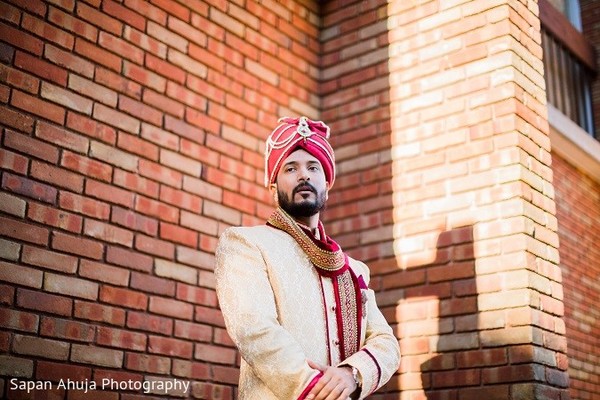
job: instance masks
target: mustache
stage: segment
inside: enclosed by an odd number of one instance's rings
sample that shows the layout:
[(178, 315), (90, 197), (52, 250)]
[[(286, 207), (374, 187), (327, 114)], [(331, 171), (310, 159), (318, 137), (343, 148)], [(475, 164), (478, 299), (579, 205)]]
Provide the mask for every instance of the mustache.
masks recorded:
[(317, 190), (311, 184), (307, 182), (302, 182), (304, 183), (301, 183), (295, 187), (292, 193), (294, 195), (299, 192), (308, 190), (314, 193), (315, 194), (317, 194)]

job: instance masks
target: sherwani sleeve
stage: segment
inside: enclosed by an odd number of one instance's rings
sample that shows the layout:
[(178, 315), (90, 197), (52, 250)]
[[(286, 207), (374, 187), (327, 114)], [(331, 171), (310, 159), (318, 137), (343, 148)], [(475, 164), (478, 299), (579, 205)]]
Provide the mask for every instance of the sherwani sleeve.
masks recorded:
[(259, 248), (235, 228), (229, 228), (222, 234), (217, 248), (215, 272), (217, 294), (228, 332), (239, 350), (242, 357), (252, 369), (254, 374), (259, 377), (279, 399), (297, 399), (316, 376), (318, 372), (309, 367), (304, 353), (300, 345), (278, 322), (275, 300), (268, 276), (266, 263)]
[[(400, 351), (398, 341), (394, 335), (393, 331), (378, 308), (373, 290), (365, 290), (367, 298), (367, 308), (366, 335), (364, 344), (360, 350), (343, 361), (340, 365), (350, 365), (357, 368), (360, 375), (362, 387), (359, 399), (363, 399), (387, 383), (397, 370), (400, 362)], [(368, 275), (368, 270), (365, 265), (366, 270)]]

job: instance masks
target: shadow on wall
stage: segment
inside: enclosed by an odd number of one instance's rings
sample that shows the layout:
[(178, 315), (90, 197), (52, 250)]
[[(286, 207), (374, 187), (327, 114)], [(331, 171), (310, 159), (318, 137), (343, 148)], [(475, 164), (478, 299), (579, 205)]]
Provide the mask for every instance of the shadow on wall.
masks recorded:
[(439, 233), (434, 257), (424, 264), (414, 263), (405, 269), (381, 277), (381, 289), (385, 290), (378, 295), (378, 300), (389, 322), (395, 327), (400, 343), (402, 358), (399, 374), (370, 399), (395, 400), (401, 399), (424, 400), (458, 399), (458, 388), (472, 387), (481, 385), (480, 363), (476, 360), (483, 356), (478, 328), (479, 316), (472, 225)]

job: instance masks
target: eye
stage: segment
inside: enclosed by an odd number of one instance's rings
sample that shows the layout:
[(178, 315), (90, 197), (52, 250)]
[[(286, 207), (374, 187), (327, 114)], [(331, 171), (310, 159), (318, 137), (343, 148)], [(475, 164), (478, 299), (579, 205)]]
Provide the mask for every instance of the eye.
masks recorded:
[(319, 171), (319, 167), (316, 165), (312, 165), (307, 168), (311, 171)]
[(293, 172), (297, 169), (295, 167), (291, 166), (287, 167), (283, 170), (286, 172)]

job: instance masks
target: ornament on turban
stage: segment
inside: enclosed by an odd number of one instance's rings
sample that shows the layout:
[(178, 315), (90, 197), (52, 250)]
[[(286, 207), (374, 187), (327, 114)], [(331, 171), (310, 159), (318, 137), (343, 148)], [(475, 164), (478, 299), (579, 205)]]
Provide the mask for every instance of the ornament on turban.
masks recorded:
[(335, 177), (335, 161), (333, 149), (328, 142), (330, 131), (329, 127), (321, 121), (313, 121), (303, 116), (298, 118), (283, 117), (278, 120), (279, 124), (273, 131), (267, 139), (265, 151), (265, 187), (274, 183), (284, 160), (295, 150), (302, 149), (306, 151), (319, 160), (324, 170), (326, 180), (332, 187)]

